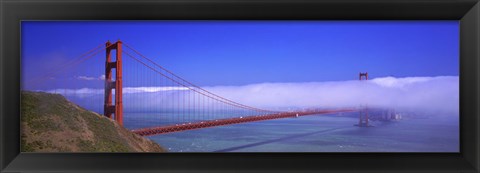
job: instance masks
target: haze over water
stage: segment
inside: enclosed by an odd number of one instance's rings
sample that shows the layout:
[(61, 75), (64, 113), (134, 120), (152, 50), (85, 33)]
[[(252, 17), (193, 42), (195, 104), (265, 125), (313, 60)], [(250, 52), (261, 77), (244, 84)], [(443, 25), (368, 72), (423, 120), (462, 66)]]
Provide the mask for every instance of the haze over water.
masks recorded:
[[(459, 99), (458, 76), (441, 77), (377, 78), (365, 82), (353, 81), (339, 81), (333, 82), (260, 84), (241, 86), (230, 86), (208, 87), (209, 90), (235, 100), (239, 100), (250, 105), (268, 106), (272, 107), (277, 106), (279, 110), (301, 110), (309, 106), (313, 107), (317, 103), (331, 107), (343, 108), (348, 107), (359, 108), (360, 103), (367, 103), (370, 108), (381, 107), (394, 109), (396, 113), (402, 115), (401, 119), (385, 121), (369, 121), (375, 127), (361, 127), (355, 126), (359, 121), (359, 112), (353, 113), (313, 115), (294, 118), (280, 119), (215, 127), (159, 135), (148, 137), (173, 152), (459, 152)], [(227, 114), (202, 114), (185, 116), (184, 111), (190, 112), (190, 110), (162, 109), (161, 102), (156, 101), (161, 92), (176, 92), (174, 91), (164, 91), (160, 88), (150, 87), (131, 89), (124, 94), (125, 102), (124, 124), (127, 129), (136, 129), (190, 122), (194, 122), (231, 117), (238, 117), (235, 112)], [(66, 94), (70, 100), (96, 112), (102, 112), (103, 91), (90, 89), (82, 89), (71, 95)], [(370, 116), (374, 117), (376, 113), (371, 111)], [(288, 104), (294, 107), (285, 108)], [(91, 102), (97, 99), (97, 103)]]

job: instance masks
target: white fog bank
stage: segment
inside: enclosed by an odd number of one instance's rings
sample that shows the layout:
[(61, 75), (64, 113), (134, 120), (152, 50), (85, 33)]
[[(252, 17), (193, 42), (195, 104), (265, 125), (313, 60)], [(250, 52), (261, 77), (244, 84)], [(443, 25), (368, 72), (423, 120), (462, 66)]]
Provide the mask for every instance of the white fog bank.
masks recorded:
[[(436, 77), (407, 77), (403, 78), (387, 77), (376, 78), (366, 81), (353, 80), (347, 81), (318, 82), (298, 83), (263, 83), (240, 86), (224, 86), (202, 87), (205, 89), (218, 95), (243, 104), (255, 107), (267, 109), (304, 108), (332, 108), (355, 107), (366, 105), (370, 107), (384, 107), (400, 109), (420, 110), (434, 112), (445, 112), (458, 114), (459, 110), (459, 76), (438, 76)], [(144, 87), (124, 87), (124, 109), (149, 110), (156, 108), (160, 109), (159, 103), (171, 102), (169, 98), (162, 98), (163, 93), (182, 92), (188, 91), (188, 88), (180, 87), (157, 87), (148, 86)], [(75, 92), (75, 97), (80, 98), (76, 100), (82, 102), (78, 104), (95, 104), (102, 105), (104, 89), (97, 89), (83, 88), (78, 90), (64, 89), (58, 89), (68, 96)], [(89, 102), (94, 99), (100, 103)], [(54, 92), (53, 89), (47, 92)]]
[(226, 86), (206, 87), (207, 90), (235, 101), (245, 104), (268, 108), (281, 107), (352, 107), (366, 104), (373, 107), (385, 107), (413, 109), (420, 109), (428, 111), (439, 111), (458, 112), (459, 108), (459, 76), (439, 76), (437, 77), (407, 77), (403, 78), (387, 77), (377, 78), (366, 81), (353, 80), (349, 81), (321, 82), (297, 83), (265, 83), (240, 86)]

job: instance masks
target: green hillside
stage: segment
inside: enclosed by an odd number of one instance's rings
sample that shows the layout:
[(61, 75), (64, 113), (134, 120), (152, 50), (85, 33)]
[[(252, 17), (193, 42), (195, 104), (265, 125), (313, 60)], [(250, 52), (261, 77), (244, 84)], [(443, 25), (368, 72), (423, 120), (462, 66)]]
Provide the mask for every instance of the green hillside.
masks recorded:
[(163, 152), (167, 151), (154, 142), (148, 139), (135, 134), (120, 126), (114, 121), (96, 113), (84, 109), (66, 99), (62, 95), (36, 92), (23, 91), (21, 97), (21, 151), (24, 152)]

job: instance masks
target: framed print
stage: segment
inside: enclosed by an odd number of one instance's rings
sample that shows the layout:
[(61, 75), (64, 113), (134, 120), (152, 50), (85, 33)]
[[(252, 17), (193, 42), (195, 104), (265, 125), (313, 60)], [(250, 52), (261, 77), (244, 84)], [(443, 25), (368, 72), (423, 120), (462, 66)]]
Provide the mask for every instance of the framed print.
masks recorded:
[(208, 1), (189, 2), (149, 1), (2, 1), (1, 134), (1, 169), (6, 172), (41, 171), (214, 171), (336, 171), (424, 171), (479, 172), (478, 131), (478, 29), (479, 9), (477, 1), (357, 1), (261, 1), (232, 2)]

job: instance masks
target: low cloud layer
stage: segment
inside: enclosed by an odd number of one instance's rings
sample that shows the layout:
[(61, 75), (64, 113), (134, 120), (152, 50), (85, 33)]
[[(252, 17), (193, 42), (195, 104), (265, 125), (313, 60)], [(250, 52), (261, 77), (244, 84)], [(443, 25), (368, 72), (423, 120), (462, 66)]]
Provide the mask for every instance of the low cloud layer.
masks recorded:
[(440, 76), (438, 77), (410, 77), (402, 78), (386, 77), (363, 81), (354, 80), (350, 81), (322, 82), (300, 83), (269, 83), (255, 84), (243, 86), (225, 86), (211, 87), (205, 88), (208, 90), (236, 101), (246, 104), (269, 108), (282, 107), (355, 107), (362, 105), (367, 105), (373, 107), (388, 107), (402, 109), (420, 109), (430, 111), (439, 111), (458, 112), (459, 108), (459, 78), (456, 76)]
[[(208, 91), (243, 104), (266, 109), (328, 108), (356, 107), (364, 105), (371, 107), (384, 107), (400, 109), (419, 110), (439, 112), (458, 113), (459, 109), (459, 80), (458, 76), (439, 76), (437, 77), (409, 77), (403, 78), (387, 77), (377, 78), (366, 81), (353, 80), (349, 81), (320, 82), (300, 83), (264, 83), (241, 86), (225, 86), (203, 87)], [(124, 87), (124, 99), (125, 109), (144, 109), (151, 110), (152, 107), (160, 107), (156, 104), (168, 102), (175, 92), (183, 92), (188, 91), (188, 88), (180, 87)], [(58, 89), (62, 93), (66, 93), (67, 97), (73, 94), (87, 102), (89, 98), (96, 97), (103, 98), (104, 89), (92, 89), (85, 88), (77, 90)]]
[[(124, 95), (137, 93), (142, 94), (152, 93), (166, 91), (177, 91), (188, 90), (188, 88), (184, 87), (172, 87), (168, 86), (170, 87), (124, 87), (123, 89), (123, 93)], [(82, 95), (86, 97), (99, 94), (104, 94), (104, 89), (80, 88), (82, 89), (57, 89), (45, 91), (48, 92), (53, 93), (57, 92), (68, 96), (77, 95), (79, 96)]]
[(77, 76), (76, 79), (81, 80), (85, 80), (89, 81), (94, 80), (105, 80), (105, 75), (102, 75), (98, 77), (84, 76)]

